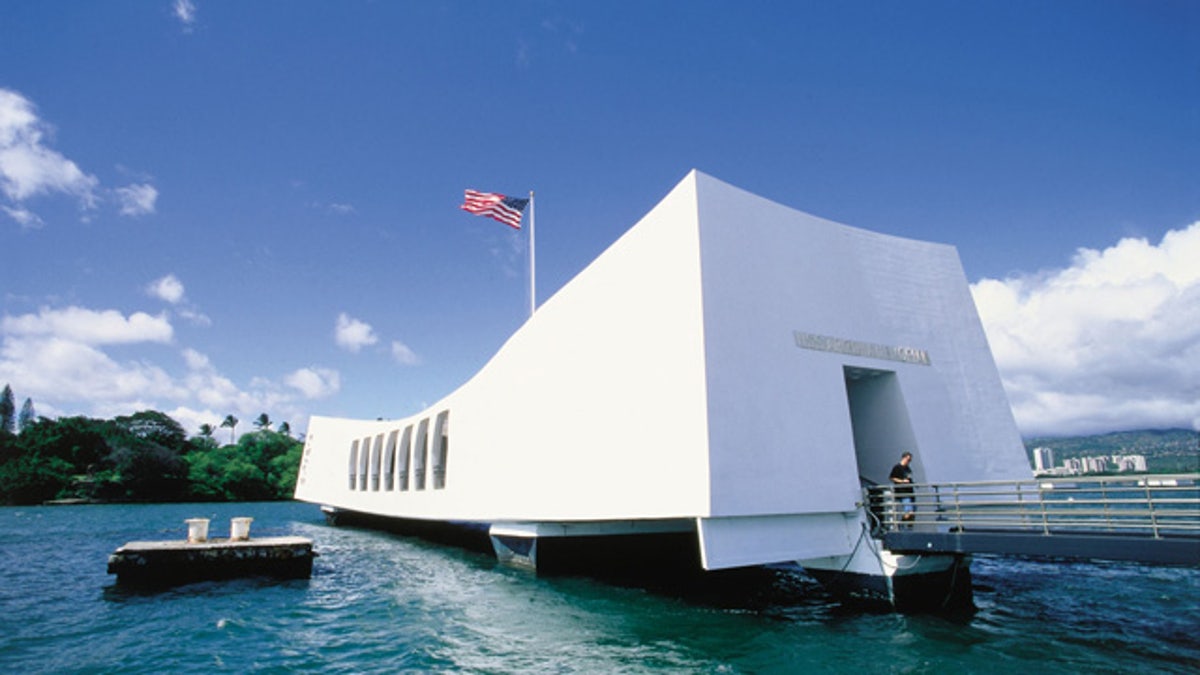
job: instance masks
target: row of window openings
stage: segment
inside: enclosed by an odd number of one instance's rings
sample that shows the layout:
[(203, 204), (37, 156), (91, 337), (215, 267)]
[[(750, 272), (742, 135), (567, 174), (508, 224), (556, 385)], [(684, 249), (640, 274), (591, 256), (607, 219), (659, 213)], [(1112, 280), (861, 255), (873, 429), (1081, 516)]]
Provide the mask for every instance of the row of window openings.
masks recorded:
[(415, 425), (353, 440), (349, 452), (349, 489), (362, 491), (426, 490), (427, 466), (431, 475), (430, 489), (444, 489), (445, 485), (448, 448), (448, 411), (442, 411), (434, 420), (432, 439), (429, 432), (430, 420), (426, 418)]

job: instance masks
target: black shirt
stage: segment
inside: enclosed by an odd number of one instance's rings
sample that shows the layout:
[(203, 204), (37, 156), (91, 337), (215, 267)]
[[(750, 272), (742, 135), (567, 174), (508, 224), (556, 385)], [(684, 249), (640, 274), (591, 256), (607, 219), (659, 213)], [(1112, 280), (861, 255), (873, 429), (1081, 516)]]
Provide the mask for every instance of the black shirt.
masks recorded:
[(895, 484), (894, 480), (902, 480), (911, 483), (912, 471), (911, 467), (905, 465), (898, 462), (892, 469), (889, 478), (892, 479), (895, 486), (895, 492), (898, 494), (912, 494), (912, 486), (905, 484)]

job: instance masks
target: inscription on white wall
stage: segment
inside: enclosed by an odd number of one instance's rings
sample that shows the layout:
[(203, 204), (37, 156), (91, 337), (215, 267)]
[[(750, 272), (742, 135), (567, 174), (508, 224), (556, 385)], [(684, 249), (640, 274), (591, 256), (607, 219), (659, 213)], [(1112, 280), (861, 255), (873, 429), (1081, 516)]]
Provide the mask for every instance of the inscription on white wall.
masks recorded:
[(909, 347), (898, 347), (861, 342), (847, 339), (795, 331), (794, 335), (796, 344), (800, 348), (818, 351), (831, 352), (929, 366), (931, 362), (927, 351)]

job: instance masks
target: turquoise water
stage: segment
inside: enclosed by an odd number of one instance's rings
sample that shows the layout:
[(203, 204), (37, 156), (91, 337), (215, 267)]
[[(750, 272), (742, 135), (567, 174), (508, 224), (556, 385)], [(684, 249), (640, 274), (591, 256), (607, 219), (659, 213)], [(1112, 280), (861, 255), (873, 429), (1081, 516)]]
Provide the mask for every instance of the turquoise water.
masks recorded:
[[(0, 671), (10, 673), (308, 672), (587, 673), (889, 673), (1196, 672), (1200, 665), (1200, 570), (1111, 564), (1059, 563), (980, 557), (973, 564), (977, 612), (963, 617), (911, 616), (841, 605), (799, 571), (778, 571), (715, 587), (668, 592), (613, 585), (586, 578), (543, 578), (497, 565), (490, 556), (372, 531), (326, 526), (317, 507), (293, 503), (0, 507)], [(200, 583), (154, 593), (120, 588), (104, 570), (108, 553), (128, 540), (183, 539), (185, 517), (212, 517), (212, 536), (224, 536), (230, 516), (254, 516), (252, 536), (294, 534), (314, 538), (319, 554), (311, 580), (277, 581), (255, 579)]]

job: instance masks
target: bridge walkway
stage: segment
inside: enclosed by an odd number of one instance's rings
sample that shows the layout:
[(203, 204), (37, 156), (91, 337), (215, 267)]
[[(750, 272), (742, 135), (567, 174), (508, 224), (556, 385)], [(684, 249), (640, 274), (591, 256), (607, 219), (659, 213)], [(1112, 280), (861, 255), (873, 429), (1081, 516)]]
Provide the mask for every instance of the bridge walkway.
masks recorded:
[(864, 503), (874, 527), (873, 533), (893, 553), (948, 553), (1018, 555), (1132, 561), (1159, 564), (1200, 566), (1200, 473), (1195, 474), (1041, 478), (1022, 481), (987, 481), (913, 485), (911, 494), (899, 493), (890, 486), (874, 486), (864, 489)]

